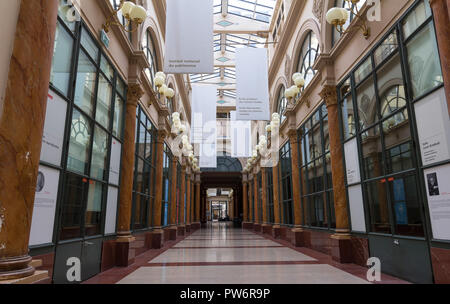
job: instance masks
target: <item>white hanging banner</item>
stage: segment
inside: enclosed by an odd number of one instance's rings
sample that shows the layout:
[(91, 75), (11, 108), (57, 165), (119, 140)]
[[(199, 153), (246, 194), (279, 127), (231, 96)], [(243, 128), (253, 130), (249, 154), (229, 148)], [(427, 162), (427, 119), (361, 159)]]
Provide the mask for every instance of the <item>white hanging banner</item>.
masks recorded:
[(269, 95), (268, 78), (268, 56), (267, 49), (263, 48), (241, 48), (236, 50), (236, 80), (237, 98), (236, 102), (237, 114), (237, 120), (253, 120), (270, 121)]
[(241, 157), (251, 157), (252, 153), (252, 140), (251, 125), (251, 121), (236, 121), (236, 111), (231, 111), (230, 114), (231, 117), (230, 122), (230, 132), (231, 152), (231, 156), (236, 158)]
[(197, 0), (193, 1), (179, 0), (167, 0), (166, 33), (165, 43), (166, 47), (164, 66), (164, 73), (195, 73), (212, 74), (214, 71), (214, 54), (213, 50), (214, 46), (213, 29), (214, 22), (213, 11), (213, 1), (209, 0)]
[(211, 85), (192, 85), (192, 112), (191, 120), (192, 124), (191, 129), (191, 142), (195, 144), (200, 144), (199, 158), (199, 166), (202, 168), (216, 168), (217, 164), (217, 108), (216, 104), (217, 88)]

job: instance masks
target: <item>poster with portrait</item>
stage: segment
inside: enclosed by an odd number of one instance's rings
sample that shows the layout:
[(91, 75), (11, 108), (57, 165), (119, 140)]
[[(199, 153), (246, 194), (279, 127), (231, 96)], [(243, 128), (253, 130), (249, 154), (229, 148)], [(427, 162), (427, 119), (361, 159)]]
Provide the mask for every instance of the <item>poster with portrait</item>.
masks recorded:
[(415, 108), (418, 132), (423, 165), (427, 166), (448, 160), (450, 157), (450, 118), (448, 114), (447, 105), (444, 88), (442, 88), (424, 98), (415, 104)]
[(424, 171), (430, 218), (434, 239), (443, 240), (450, 240), (450, 164), (433, 168)]
[(66, 118), (67, 104), (65, 100), (64, 100), (51, 90), (50, 90), (48, 94), (46, 113), (42, 143), (41, 153), (40, 157), (41, 161), (57, 166), (61, 166), (61, 162), (63, 143)]
[(59, 179), (60, 175), (59, 171), (45, 166), (40, 166), (39, 168), (37, 181), (31, 229), (29, 244), (31, 246), (53, 243), (53, 231), (55, 218), (56, 204), (58, 191)]

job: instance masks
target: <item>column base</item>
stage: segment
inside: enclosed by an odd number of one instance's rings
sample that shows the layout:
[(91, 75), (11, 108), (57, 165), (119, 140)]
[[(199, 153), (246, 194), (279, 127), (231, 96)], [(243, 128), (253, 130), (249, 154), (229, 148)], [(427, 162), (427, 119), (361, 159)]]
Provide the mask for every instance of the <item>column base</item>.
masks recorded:
[(304, 230), (300, 228), (294, 228), (296, 229), (292, 229), (292, 235), (291, 242), (293, 246), (298, 247), (305, 247), (305, 239)]
[(168, 229), (169, 231), (169, 240), (174, 241), (177, 239), (177, 230), (178, 230), (177, 226), (173, 226)]
[(262, 232), (263, 234), (272, 235), (272, 226), (268, 224), (263, 224), (262, 227)]
[(24, 278), (34, 275), (35, 271), (34, 267), (30, 265), (32, 258), (28, 255), (24, 256), (2, 259), (0, 261), (0, 281), (15, 280)]
[(131, 244), (134, 240), (134, 237), (130, 237), (126, 238), (122, 237), (116, 240), (116, 244), (115, 248), (116, 252), (115, 257), (116, 262), (115, 265), (119, 267), (127, 267), (134, 263), (135, 259), (135, 250), (136, 249), (132, 248)]
[(191, 231), (191, 225), (190, 224), (186, 224), (185, 229), (186, 233), (190, 233)]
[(272, 237), (276, 239), (279, 239), (281, 236), (281, 227), (278, 225), (274, 225), (272, 228)]
[(156, 230), (151, 232), (146, 235), (146, 244), (148, 249), (161, 249), (163, 246), (163, 237), (164, 233), (163, 230), (158, 229)]
[(207, 222), (201, 222), (201, 228), (203, 229), (207, 228)]
[(35, 271), (35, 273), (29, 276), (17, 279), (8, 280), (4, 281), (0, 281), (0, 285), (5, 284), (5, 285), (10, 284), (21, 284), (19, 285), (26, 284), (44, 284), (48, 283), (45, 281), (50, 281), (48, 271)]
[(197, 223), (192, 223), (191, 226), (191, 230), (193, 231), (201, 229), (201, 223), (199, 222), (195, 222)]
[(352, 251), (351, 236), (348, 234), (335, 234), (330, 237), (331, 241), (330, 242), (331, 248), (330, 248), (332, 259), (337, 262), (342, 263), (352, 263), (353, 258)]
[(243, 222), (242, 224), (242, 228), (244, 229), (253, 230), (253, 223), (249, 222)]
[(185, 236), (185, 227), (183, 224), (182, 226), (178, 226), (177, 229), (178, 236)]
[(255, 232), (260, 233), (261, 233), (262, 229), (262, 228), (261, 224), (257, 223), (254, 223), (253, 228)]

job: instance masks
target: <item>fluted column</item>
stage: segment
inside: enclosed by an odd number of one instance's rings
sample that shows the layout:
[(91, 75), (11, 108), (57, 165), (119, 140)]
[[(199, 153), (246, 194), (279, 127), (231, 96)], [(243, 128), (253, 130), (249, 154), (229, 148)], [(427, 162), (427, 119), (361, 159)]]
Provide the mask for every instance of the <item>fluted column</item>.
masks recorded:
[(21, 1), (5, 95), (0, 111), (0, 280), (16, 279), (30, 276), (34, 274), (34, 268), (28, 265), (32, 258), (28, 255), (28, 247), (35, 195), (35, 187), (37, 180), (49, 85), (50, 73), (55, 35), (58, 4), (57, 0), (47, 1)]
[(439, 50), (443, 76), (445, 89), (448, 108), (449, 116), (450, 114), (450, 55), (450, 26), (449, 28), (450, 20), (450, 0), (429, 0), (430, 5), (433, 11), (434, 18), (438, 45)]
[(340, 137), (339, 126), (337, 91), (336, 86), (325, 86), (320, 94), (326, 104), (328, 112), (329, 126), (330, 148), (332, 173), (332, 177), (334, 197), (334, 203), (336, 219), (336, 234), (332, 236), (332, 255), (334, 259), (342, 263), (351, 262), (351, 249), (349, 250), (351, 244), (350, 239), (351, 239), (349, 227), (348, 210), (346, 195), (345, 178), (345, 172), (343, 162), (343, 149)]

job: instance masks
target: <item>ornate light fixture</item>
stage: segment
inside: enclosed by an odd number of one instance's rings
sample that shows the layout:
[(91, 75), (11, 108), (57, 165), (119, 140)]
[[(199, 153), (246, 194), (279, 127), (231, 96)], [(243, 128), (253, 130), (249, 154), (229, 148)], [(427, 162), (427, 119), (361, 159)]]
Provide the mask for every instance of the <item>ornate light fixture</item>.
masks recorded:
[(158, 93), (162, 96), (166, 97), (168, 99), (172, 99), (175, 95), (175, 91), (171, 88), (170, 88), (165, 84), (166, 80), (166, 76), (163, 72), (159, 72), (155, 74), (154, 82), (157, 88)]
[(291, 104), (293, 104), (293, 101), (295, 97), (299, 94), (300, 94), (301, 90), (305, 85), (305, 81), (301, 73), (295, 73), (292, 77), (292, 79), (295, 85), (289, 88), (285, 91), (285, 98), (289, 100), (287, 101)]
[[(121, 0), (119, 6), (109, 18), (107, 18), (106, 23), (102, 25), (104, 30), (107, 34), (111, 26), (116, 25), (120, 27), (127, 32), (133, 32), (137, 30), (139, 25), (143, 23), (147, 17), (147, 12), (145, 8), (141, 6), (137, 5), (130, 1)], [(120, 10), (127, 21), (125, 25), (122, 24), (115, 21), (115, 17)], [(128, 29), (131, 25), (131, 28), (134, 22), (137, 26), (133, 29), (129, 30)]]
[(355, 16), (361, 19), (361, 24), (357, 25), (362, 31), (365, 38), (368, 39), (370, 35), (370, 29), (360, 13), (357, 5), (361, 0), (343, 0), (349, 3), (350, 8), (341, 7), (343, 8), (336, 7), (332, 8), (327, 12), (326, 17), (327, 22), (335, 27), (338, 32), (342, 34), (349, 32), (349, 30), (343, 28), (350, 16), (350, 12)]

